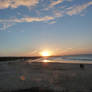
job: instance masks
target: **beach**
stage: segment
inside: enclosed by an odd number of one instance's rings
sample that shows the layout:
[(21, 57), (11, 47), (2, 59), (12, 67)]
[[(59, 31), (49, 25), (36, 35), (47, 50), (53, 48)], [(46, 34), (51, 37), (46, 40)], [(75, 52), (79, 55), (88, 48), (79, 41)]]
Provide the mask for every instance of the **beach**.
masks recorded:
[(92, 92), (92, 0), (0, 0), (0, 92)]
[[(81, 69), (80, 64), (64, 63), (46, 62), (29, 62), (31, 63), (24, 61), (26, 62), (22, 61), (20, 62), (0, 63), (0, 92), (20, 92), (19, 90), (23, 90), (33, 88), (42, 88), (46, 89), (53, 90), (53, 92), (92, 92), (92, 64), (82, 64), (85, 66), (82, 68)], [(32, 91), (26, 91), (25, 92), (30, 92)], [(24, 91), (21, 91), (22, 92), (24, 92)]]

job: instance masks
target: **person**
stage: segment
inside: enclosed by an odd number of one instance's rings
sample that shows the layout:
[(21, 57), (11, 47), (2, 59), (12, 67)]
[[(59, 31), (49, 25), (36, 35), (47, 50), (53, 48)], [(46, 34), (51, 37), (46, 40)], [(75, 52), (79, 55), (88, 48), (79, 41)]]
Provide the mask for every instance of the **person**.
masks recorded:
[(83, 69), (84, 69), (84, 65), (82, 64), (80, 64), (80, 68)]

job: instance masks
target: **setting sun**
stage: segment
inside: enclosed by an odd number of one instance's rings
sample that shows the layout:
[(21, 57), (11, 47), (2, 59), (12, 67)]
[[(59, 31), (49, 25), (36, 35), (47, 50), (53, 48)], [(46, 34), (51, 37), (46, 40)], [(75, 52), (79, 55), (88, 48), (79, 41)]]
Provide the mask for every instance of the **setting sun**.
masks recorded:
[(48, 51), (43, 51), (42, 53), (41, 51), (41, 56), (51, 56), (51, 53)]

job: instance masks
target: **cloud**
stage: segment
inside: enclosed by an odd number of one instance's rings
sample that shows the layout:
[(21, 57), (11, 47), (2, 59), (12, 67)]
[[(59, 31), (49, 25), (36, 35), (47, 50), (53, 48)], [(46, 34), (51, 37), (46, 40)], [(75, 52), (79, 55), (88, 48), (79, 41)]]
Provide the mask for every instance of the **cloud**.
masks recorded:
[(0, 31), (2, 31), (8, 29), (8, 28), (13, 26), (15, 23), (11, 23), (7, 22), (9, 23), (4, 22), (2, 23), (1, 24)]
[(39, 3), (39, 0), (0, 0), (0, 9), (4, 9), (9, 7), (14, 8), (16, 8), (20, 6), (26, 6), (27, 7), (34, 6)]
[(18, 21), (21, 22), (38, 22), (45, 21), (54, 20), (54, 17), (48, 16), (44, 16), (46, 17), (27, 17), (23, 18), (20, 20)]
[(51, 0), (53, 1), (48, 5), (49, 6), (44, 9), (45, 10), (50, 10), (48, 9), (52, 8), (57, 5), (63, 2), (65, 0), (59, 0), (55, 1)]
[(43, 22), (48, 21), (56, 19), (55, 18), (51, 16), (46, 16), (42, 17), (26, 17), (18, 19), (19, 18), (7, 19), (0, 19), (0, 24), (2, 24), (2, 28), (1, 26), (0, 30), (5, 30), (10, 27), (14, 25), (16, 23), (20, 23), (27, 22), (25, 23), (29, 22), (27, 23), (32, 22)]
[(9, 19), (0, 19), (0, 23), (15, 23), (28, 22), (38, 22), (45, 21), (54, 20), (54, 17), (49, 16), (46, 16), (42, 17), (26, 17), (18, 19), (19, 18)]
[(49, 5), (50, 8), (54, 7), (54, 6), (59, 4), (63, 2), (63, 0), (59, 0), (55, 1), (51, 1), (53, 2)]
[(54, 10), (53, 12), (55, 17), (57, 18), (62, 17), (63, 17), (64, 13), (64, 11), (62, 11)]
[(56, 22), (57, 21), (52, 21), (47, 24), (55, 24)]
[(92, 1), (89, 2), (82, 5), (79, 5), (75, 7), (72, 7), (68, 8), (67, 14), (71, 16), (77, 14), (79, 14), (80, 13), (91, 5), (92, 5)]
[[(52, 24), (56, 23), (56, 19), (63, 17), (67, 15), (71, 16), (74, 15), (78, 14), (85, 10), (87, 8), (92, 5), (92, 1), (87, 2), (81, 5), (76, 5), (76, 3), (74, 7), (74, 3), (72, 3), (72, 0), (47, 0), (49, 1), (43, 0), (44, 1), (40, 0), (0, 0), (0, 9), (2, 9), (5, 9), (10, 7), (11, 8), (17, 8), (20, 6), (24, 6), (27, 7), (27, 8), (35, 6), (38, 4), (40, 5), (40, 9), (39, 7), (38, 9), (39, 6), (37, 6), (37, 8), (35, 9), (33, 8), (32, 7), (30, 12), (29, 8), (27, 12), (26, 10), (26, 15), (24, 10), (21, 10), (23, 11), (16, 9), (17, 10), (14, 9), (14, 12), (12, 11), (10, 10), (12, 9), (6, 10), (10, 12), (13, 12), (12, 14), (9, 15), (9, 14), (4, 15), (4, 17), (2, 15), (3, 15), (4, 14), (8, 12), (5, 11), (0, 14), (0, 25), (1, 23), (0, 28), (0, 30), (4, 30), (16, 24), (17, 23), (21, 23), (26, 22), (24, 23), (28, 22), (26, 23), (37, 22), (44, 22), (48, 24)], [(58, 7), (54, 7), (57, 5), (64, 2), (65, 1), (69, 2), (69, 4), (64, 3), (64, 4)], [(45, 11), (46, 8), (49, 11)], [(3, 11), (4, 10), (2, 10), (0, 11), (0, 13), (2, 12), (1, 11)], [(16, 16), (16, 11), (18, 13)], [(80, 16), (84, 16), (83, 14)], [(71, 2), (72, 4), (70, 4)], [(42, 4), (39, 4), (40, 3)], [(5, 18), (7, 19), (4, 19)]]
[(9, 6), (9, 1), (7, 0), (0, 0), (0, 9), (8, 8)]

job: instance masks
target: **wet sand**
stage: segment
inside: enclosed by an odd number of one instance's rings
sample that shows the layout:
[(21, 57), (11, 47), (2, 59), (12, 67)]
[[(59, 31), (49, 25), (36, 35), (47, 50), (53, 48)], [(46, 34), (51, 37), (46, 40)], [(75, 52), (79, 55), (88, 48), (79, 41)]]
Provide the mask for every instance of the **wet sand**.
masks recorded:
[[(92, 65), (90, 64), (84, 64), (84, 67), (82, 68), (81, 69), (80, 64), (71, 64), (65, 63), (67, 64), (61, 63), (57, 63), (45, 62), (39, 63), (41, 62), (36, 63), (20, 62), (12, 62), (10, 63), (3, 63), (5, 64), (0, 63), (0, 92), (33, 92), (66, 92), (92, 92)], [(37, 89), (36, 91), (33, 89)], [(40, 91), (38, 90), (41, 89)]]

